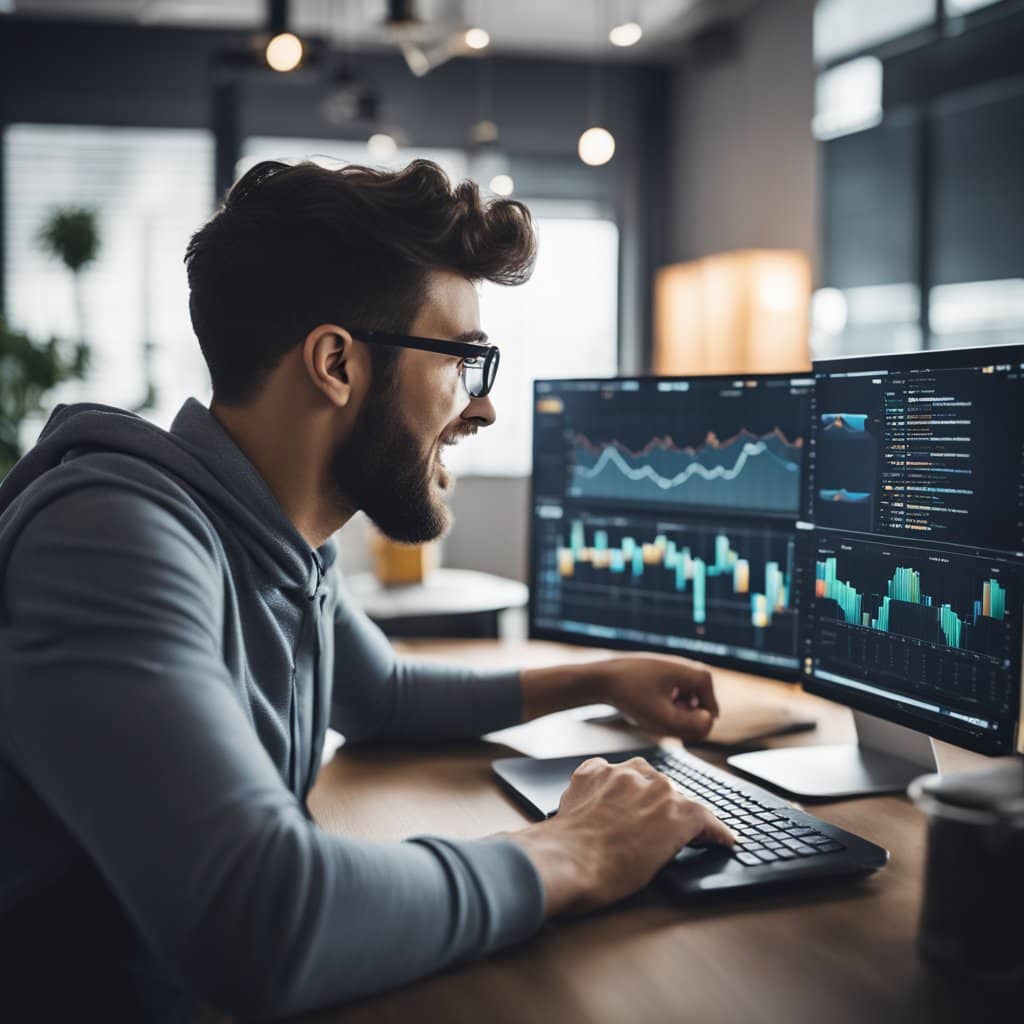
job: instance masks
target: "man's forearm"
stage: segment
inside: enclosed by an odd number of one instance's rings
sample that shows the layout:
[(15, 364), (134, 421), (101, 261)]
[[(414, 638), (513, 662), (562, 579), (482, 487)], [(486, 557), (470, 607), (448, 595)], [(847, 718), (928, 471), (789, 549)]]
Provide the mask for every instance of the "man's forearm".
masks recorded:
[(601, 662), (577, 664), (525, 670), (521, 671), (523, 722), (559, 711), (605, 700), (605, 673)]

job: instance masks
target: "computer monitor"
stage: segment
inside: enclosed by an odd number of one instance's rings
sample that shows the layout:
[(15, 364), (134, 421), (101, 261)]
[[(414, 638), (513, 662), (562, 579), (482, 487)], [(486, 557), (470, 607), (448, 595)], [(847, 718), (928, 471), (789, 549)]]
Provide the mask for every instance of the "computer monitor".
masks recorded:
[(799, 676), (798, 598), (794, 577), (796, 535), (813, 379), (797, 375), (542, 380), (535, 383), (531, 535), (531, 637), (626, 648), (660, 650), (793, 680)]
[(929, 736), (993, 756), (1024, 750), (1020, 735), (1022, 632), (1024, 588), (1024, 345), (831, 360), (814, 363), (815, 383), (796, 572), (805, 591), (800, 602), (803, 682), (807, 690), (854, 708), (859, 737), (858, 745), (761, 752), (731, 758), (729, 764), (800, 796), (836, 796), (903, 789), (914, 775), (937, 766)]

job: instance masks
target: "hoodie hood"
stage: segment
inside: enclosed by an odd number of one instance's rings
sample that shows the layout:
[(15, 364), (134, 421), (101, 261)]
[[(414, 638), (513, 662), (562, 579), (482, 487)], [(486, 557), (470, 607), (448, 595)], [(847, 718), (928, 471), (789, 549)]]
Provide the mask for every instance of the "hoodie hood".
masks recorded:
[[(236, 533), (249, 554), (277, 587), (313, 593), (336, 554), (333, 542), (312, 550), (285, 515), (268, 485), (208, 409), (194, 399), (187, 400), (168, 432), (132, 413), (99, 404), (57, 405), (33, 448), (15, 465), (0, 485), (0, 578), (22, 526), (43, 506), (78, 487), (116, 484), (123, 468), (123, 482), (129, 486), (137, 479), (138, 461), (187, 492), (196, 502), (232, 522)], [(93, 458), (99, 452), (128, 457), (114, 460)]]

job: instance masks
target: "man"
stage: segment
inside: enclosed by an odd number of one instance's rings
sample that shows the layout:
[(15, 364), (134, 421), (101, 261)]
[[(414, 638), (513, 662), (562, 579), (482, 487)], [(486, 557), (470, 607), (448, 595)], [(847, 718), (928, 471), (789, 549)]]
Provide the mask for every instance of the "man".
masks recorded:
[(548, 916), (600, 907), (638, 890), (688, 841), (732, 841), (725, 827), (640, 761), (615, 768), (596, 758), (577, 771), (554, 820), (471, 843), (422, 836), (404, 843), (376, 844), (321, 833), (305, 810), (329, 721), (353, 743), (374, 739), (434, 741), (474, 735), (578, 704), (607, 700), (655, 731), (700, 738), (717, 712), (708, 673), (678, 658), (637, 657), (517, 673), (441, 670), (404, 662), (340, 591), (332, 536), (359, 509), (397, 541), (428, 541), (449, 526), (442, 448), (496, 419), (488, 393), (498, 359), (481, 331), (474, 281), (522, 282), (533, 267), (535, 239), (528, 211), (513, 200), (482, 205), (474, 185), (451, 187), (439, 167), (419, 160), (397, 173), (263, 162), (243, 177), (187, 249), (191, 317), (214, 384), (210, 409), (189, 400), (167, 433), (124, 411), (91, 405), (58, 408), (35, 446), (0, 486), (0, 928), (9, 980), (36, 1010), (72, 997), (80, 1007), (176, 1020), (202, 1002), (247, 1015), (276, 1016), (370, 994), (528, 938)]

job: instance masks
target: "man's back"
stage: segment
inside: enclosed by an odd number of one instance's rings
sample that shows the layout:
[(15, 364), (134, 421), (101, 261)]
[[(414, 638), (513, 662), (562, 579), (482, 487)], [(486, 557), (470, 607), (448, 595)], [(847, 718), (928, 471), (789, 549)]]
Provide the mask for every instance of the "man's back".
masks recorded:
[[(32, 936), (70, 939), (92, 982), (101, 968), (120, 974), (116, 990), (127, 993), (134, 979), (164, 1006), (181, 979), (243, 1007), (264, 936), (277, 933), (295, 962), (327, 955), (341, 920), (321, 921), (318, 905), (343, 897), (364, 940), (373, 935), (385, 870), (398, 894), (429, 866), (411, 843), (395, 853), (327, 838), (308, 821), (303, 801), (315, 775), (332, 703), (334, 639), (343, 637), (346, 669), (359, 684), (338, 697), (336, 712), (348, 703), (350, 734), (370, 733), (395, 711), (393, 654), (339, 597), (332, 543), (312, 551), (287, 521), (268, 488), (204, 408), (193, 402), (185, 406), (170, 435), (125, 414), (94, 407), (57, 413), (37, 448), (0, 488), (0, 561), (4, 582), (0, 615), (0, 655), (10, 670), (0, 687), (0, 825), (5, 836), (0, 862), (0, 909), (28, 962)], [(295, 964), (280, 956), (267, 972), (281, 1006), (297, 1005)], [(539, 896), (526, 855), (507, 850), (535, 895), (517, 928), (538, 916)], [(509, 678), (492, 711), (501, 722), (517, 712)], [(375, 911), (347, 897), (359, 877)], [(427, 883), (424, 898), (406, 895), (400, 916), (420, 898), (425, 912), (432, 906)], [(349, 967), (350, 981), (380, 970), (377, 964)]]

